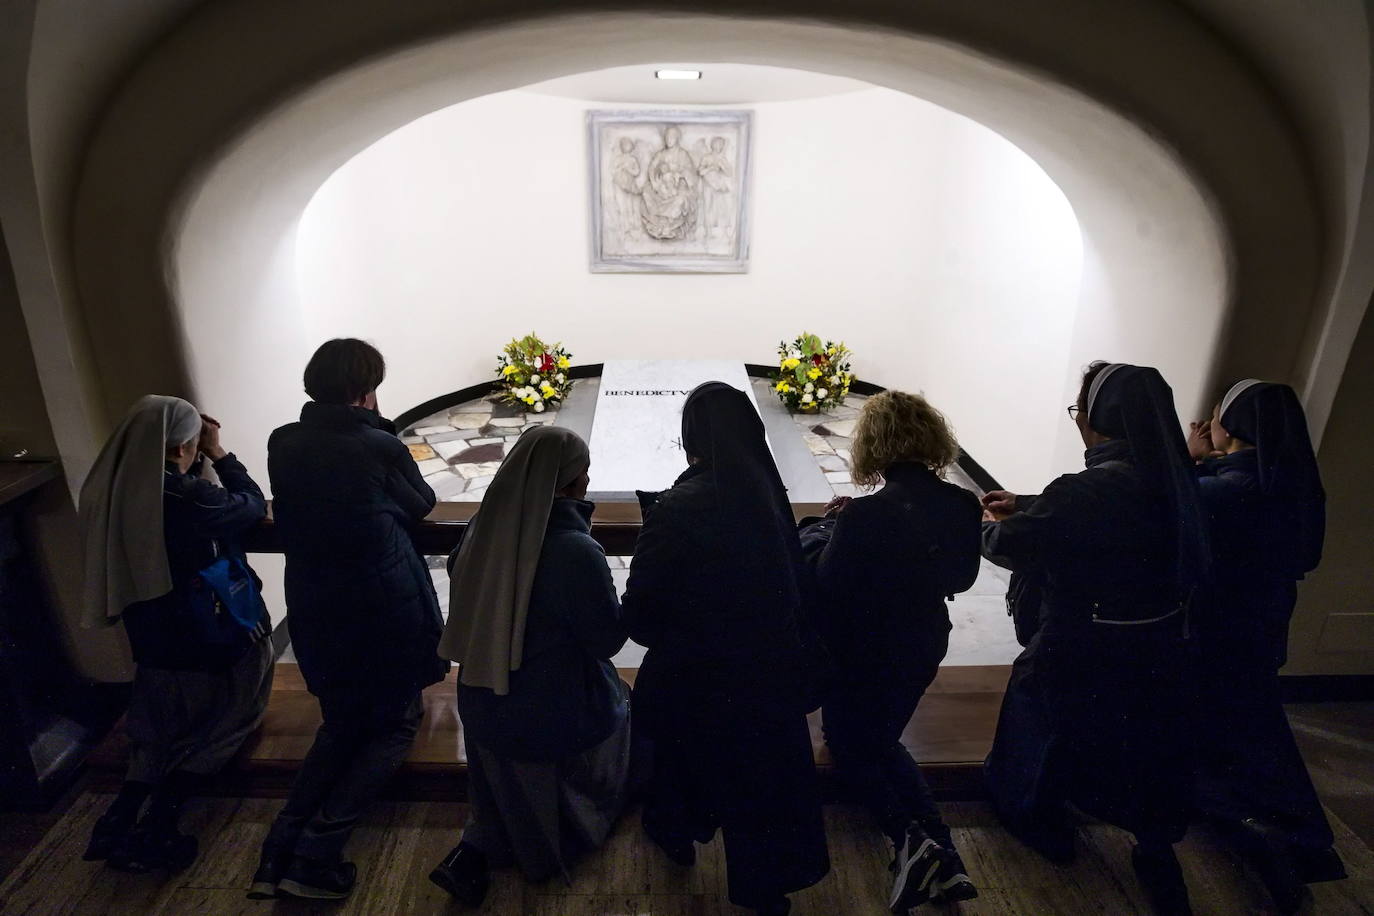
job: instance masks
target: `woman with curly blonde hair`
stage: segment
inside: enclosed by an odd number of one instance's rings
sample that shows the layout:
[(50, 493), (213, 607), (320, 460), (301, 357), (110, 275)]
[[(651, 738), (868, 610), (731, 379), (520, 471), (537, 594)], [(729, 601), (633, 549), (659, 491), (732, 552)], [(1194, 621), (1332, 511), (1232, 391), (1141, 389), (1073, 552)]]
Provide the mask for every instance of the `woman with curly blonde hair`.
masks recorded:
[(883, 488), (859, 499), (836, 498), (827, 508), (827, 518), (802, 532), (821, 592), (817, 618), (839, 675), (823, 705), (824, 736), (840, 774), (865, 803), (894, 845), (894, 881), (889, 902), (896, 913), (928, 901), (966, 900), (977, 895), (919, 769), (901, 743), (901, 735), (947, 651), (951, 626), (945, 599), (972, 586), (979, 569), (981, 508), (975, 495), (940, 478), (960, 452), (944, 416), (919, 395), (887, 390), (867, 399), (855, 427), (851, 476), (857, 485)]

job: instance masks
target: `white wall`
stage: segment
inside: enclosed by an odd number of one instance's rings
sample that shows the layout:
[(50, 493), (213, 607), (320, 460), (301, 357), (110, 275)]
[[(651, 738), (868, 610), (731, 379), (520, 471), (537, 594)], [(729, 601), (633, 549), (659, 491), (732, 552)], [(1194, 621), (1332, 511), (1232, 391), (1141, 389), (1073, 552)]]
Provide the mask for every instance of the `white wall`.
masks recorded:
[[(1029, 157), (986, 127), (903, 93), (877, 88), (818, 99), (756, 105), (752, 265), (748, 275), (595, 275), (587, 272), (587, 197), (583, 115), (594, 103), (517, 91), (482, 97), (433, 113), (385, 137), (340, 168), (311, 201), (297, 230), (297, 287), (306, 333), (296, 370), (318, 340), (343, 334), (371, 339), (386, 353), (392, 370), (380, 396), (389, 413), (487, 378), (501, 343), (530, 330), (565, 341), (580, 364), (621, 357), (723, 357), (767, 363), (779, 338), (805, 330), (845, 339), (855, 351), (858, 376), (889, 386), (922, 390), (951, 417), (966, 448), (1007, 485), (1030, 491), (1055, 472), (1053, 437), (1044, 434), (1045, 419), (1058, 411), (1079, 295), (1081, 252), (1078, 224), (1064, 195)], [(297, 405), (300, 387), (256, 392), (258, 417), (279, 418)], [(248, 433), (264, 440), (269, 425)]]

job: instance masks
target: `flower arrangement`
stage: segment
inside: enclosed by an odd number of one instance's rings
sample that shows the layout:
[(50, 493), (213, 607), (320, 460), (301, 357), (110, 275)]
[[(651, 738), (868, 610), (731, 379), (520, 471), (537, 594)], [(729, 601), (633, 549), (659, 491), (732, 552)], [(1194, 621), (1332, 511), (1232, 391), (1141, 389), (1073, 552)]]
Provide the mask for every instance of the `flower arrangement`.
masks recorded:
[(566, 398), (572, 383), (565, 372), (571, 366), (570, 355), (559, 342), (548, 346), (536, 335), (532, 333), (524, 337), (510, 341), (498, 356), (496, 368), (502, 399), (509, 403), (525, 405), (527, 411), (537, 413), (558, 405)]
[(850, 369), (851, 352), (842, 342), (824, 341), (814, 334), (803, 333), (793, 341), (779, 343), (779, 370), (773, 378), (775, 393), (789, 410), (807, 412), (837, 406), (843, 403), (854, 377)]

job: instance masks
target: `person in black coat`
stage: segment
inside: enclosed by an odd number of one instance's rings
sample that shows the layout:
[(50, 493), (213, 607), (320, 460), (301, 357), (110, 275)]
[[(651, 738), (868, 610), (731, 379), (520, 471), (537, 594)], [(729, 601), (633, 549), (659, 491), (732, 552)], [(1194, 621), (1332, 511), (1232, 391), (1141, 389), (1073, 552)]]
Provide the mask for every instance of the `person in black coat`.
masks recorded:
[(1189, 724), (1193, 666), (1187, 618), (1192, 595), (1207, 576), (1210, 560), (1196, 483), (1169, 387), (1155, 369), (1095, 362), (1085, 374), (1078, 402), (1069, 408), (1087, 445), (1085, 472), (1061, 476), (1033, 499), (995, 490), (983, 498), (991, 519), (984, 524), (983, 549), (988, 558), (1038, 582), (1016, 608), (1018, 633), (1030, 634), (1025, 649), (1014, 663), (984, 775), (995, 809), (1009, 830), (1054, 861), (1073, 857), (1073, 829), (1066, 803), (1135, 834), (1132, 863), (1159, 912), (1188, 913), (1187, 889), (1171, 846), (1185, 835), (1191, 804), (1192, 756)]
[(1301, 904), (1304, 883), (1345, 878), (1344, 866), (1332, 846), (1333, 834), (1281, 706), (1278, 673), (1286, 660), (1288, 628), (1295, 604), (1297, 582), (1320, 562), (1325, 526), (1325, 495), (1302, 408), (1295, 392), (1287, 385), (1246, 380), (1233, 386), (1214, 410), (1211, 421), (1194, 424), (1188, 447), (1198, 463), (1200, 491), (1211, 527), (1215, 564), (1214, 594), (1197, 617), (1203, 665), (1201, 747), (1198, 790), (1199, 808), (1255, 862), (1281, 911), (1292, 912)]
[(375, 392), (386, 372), (381, 354), (363, 341), (337, 338), (319, 347), (304, 371), (305, 389), (313, 400), (302, 408), (301, 420), (275, 430), (268, 441), (269, 472), (274, 492), (273, 512), (286, 557), (285, 586), (292, 642), (307, 688), (319, 699), (323, 721), (286, 802), (268, 835), (249, 896), (275, 896), (277, 892), (318, 899), (339, 899), (351, 890), (357, 869), (341, 859), (343, 848), (360, 815), (405, 758), (422, 717), (421, 689), (444, 678), (449, 664), (435, 654), (443, 622), (427, 564), (413, 543), (411, 529), (432, 510), (436, 498), (391, 423), (378, 415)]
[[(131, 745), (127, 779), (105, 814), (96, 823), (83, 859), (104, 860), (118, 870), (185, 869), (197, 855), (197, 838), (178, 832), (181, 806), (233, 757), (245, 738), (259, 725), (270, 695), (274, 663), (270, 620), (256, 575), (247, 564), (239, 538), (267, 515), (262, 492), (236, 457), (221, 446), (219, 423), (180, 398), (147, 395), (138, 402), (102, 451), (81, 492), (81, 514), (86, 531), (91, 623), (103, 626), (122, 618), (137, 667), (125, 725)], [(228, 607), (212, 584), (218, 570), (229, 570), (240, 599)], [(204, 476), (208, 459), (219, 483)]]
[(958, 447), (944, 417), (921, 396), (885, 390), (866, 401), (855, 428), (852, 474), (862, 487), (886, 483), (877, 493), (851, 501), (840, 496), (827, 507), (828, 519), (803, 528), (803, 546), (815, 568), (819, 590), (815, 616), (839, 674), (822, 707), (825, 738), (840, 775), (863, 800), (894, 845), (895, 857), (890, 906), (897, 912), (925, 902), (969, 899), (977, 895), (918, 766), (901, 743), (902, 734), (946, 653), (951, 626), (945, 599), (972, 586), (979, 571), (981, 506), (973, 493), (941, 479), (944, 469), (958, 458)]
[(765, 440), (763, 424), (746, 394), (717, 381), (695, 388), (683, 408), (682, 441), (690, 465), (669, 491), (641, 495), (644, 519), (621, 604), (632, 639), (647, 647), (633, 693), (635, 730), (652, 740), (655, 771), (643, 814), (645, 832), (677, 863), (692, 864), (695, 842), (708, 842), (718, 827), (724, 835), (730, 901), (769, 914), (786, 913), (791, 906), (785, 895), (816, 883), (829, 867), (808, 724), (809, 629), (803, 615), (805, 568), (790, 506)]

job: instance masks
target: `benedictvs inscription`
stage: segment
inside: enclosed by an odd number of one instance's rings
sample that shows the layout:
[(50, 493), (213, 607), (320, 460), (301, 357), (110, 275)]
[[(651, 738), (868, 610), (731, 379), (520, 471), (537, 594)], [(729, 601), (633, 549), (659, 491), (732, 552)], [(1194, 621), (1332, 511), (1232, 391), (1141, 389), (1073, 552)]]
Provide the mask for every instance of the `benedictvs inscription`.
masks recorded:
[(690, 394), (692, 389), (615, 389), (611, 390), (602, 390), (599, 395), (603, 397), (612, 396), (686, 396)]

